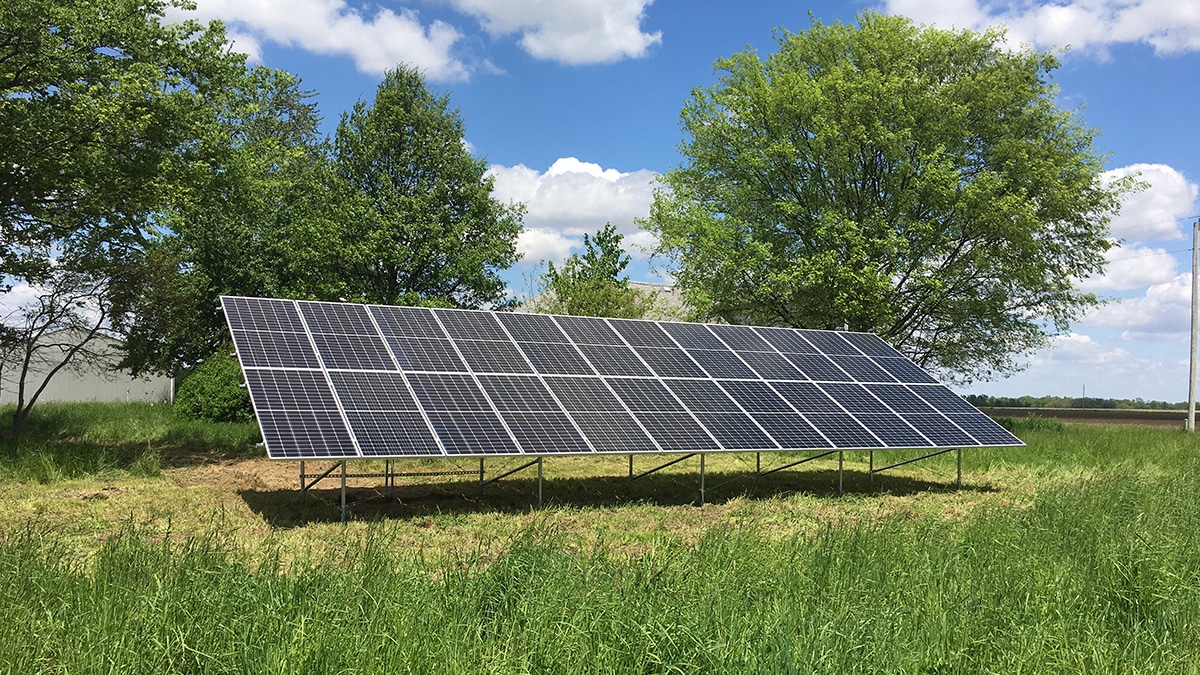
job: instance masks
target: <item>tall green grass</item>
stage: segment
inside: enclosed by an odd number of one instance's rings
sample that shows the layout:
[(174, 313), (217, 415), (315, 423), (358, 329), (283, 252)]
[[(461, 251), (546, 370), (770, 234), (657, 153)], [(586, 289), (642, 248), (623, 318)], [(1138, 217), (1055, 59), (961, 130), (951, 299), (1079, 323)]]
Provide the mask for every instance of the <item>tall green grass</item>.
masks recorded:
[[(249, 453), (258, 439), (258, 430), (255, 424), (220, 424), (183, 420), (173, 417), (170, 405), (146, 403), (48, 403), (35, 407), (21, 437), (15, 440), (7, 437), (0, 439), (0, 480), (46, 482), (79, 477), (156, 476), (161, 474), (160, 454), (164, 452)], [(0, 408), (0, 422), (11, 420), (12, 406)]]
[(27, 530), (0, 543), (0, 660), (11, 672), (268, 673), (666, 673), (671, 672), (786, 673), (1200, 673), (1200, 464), (1193, 455), (1177, 472), (1144, 471), (1131, 464), (1043, 492), (1026, 507), (977, 511), (960, 520), (896, 517), (826, 526), (814, 535), (779, 541), (763, 537), (751, 527), (714, 529), (694, 545), (667, 536), (642, 552), (616, 551), (586, 537), (535, 526), (516, 538), (495, 561), (467, 554), (433, 564), (394, 546), (390, 524), (374, 525), (333, 559), (284, 562), (276, 552), (238, 550), (221, 530), (180, 543), (131, 528), (108, 541), (91, 560), (73, 559), (52, 532)]

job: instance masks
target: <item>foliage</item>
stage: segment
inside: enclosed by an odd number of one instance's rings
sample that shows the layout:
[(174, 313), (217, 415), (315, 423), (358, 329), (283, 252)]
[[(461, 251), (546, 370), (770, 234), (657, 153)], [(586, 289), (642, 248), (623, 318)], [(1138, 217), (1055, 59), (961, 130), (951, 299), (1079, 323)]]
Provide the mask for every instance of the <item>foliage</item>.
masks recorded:
[(1111, 409), (1158, 410), (1187, 410), (1187, 402), (1173, 403), (1155, 400), (1133, 399), (1110, 399), (1090, 397), (1072, 397), (1050, 396), (1034, 397), (1030, 396), (1012, 397), (1000, 397), (978, 394), (969, 394), (963, 397), (975, 407), (1044, 408)]
[(238, 360), (229, 356), (233, 351), (232, 346), (226, 345), (201, 363), (179, 386), (174, 403), (175, 412), (184, 419), (241, 423), (253, 421), (254, 417), (250, 399), (247, 391), (243, 386), (243, 376)]
[(694, 91), (682, 111), (684, 163), (666, 174), (644, 226), (659, 237), (658, 251), (700, 315), (734, 322), (876, 332), (918, 363), (964, 380), (1018, 369), (1019, 355), (1043, 344), (1099, 300), (1073, 286), (1078, 279), (1100, 272), (1110, 244), (1106, 226), (1132, 180), (1105, 185), (1100, 181), (1103, 159), (1092, 149), (1097, 130), (1085, 126), (1077, 113), (1057, 108), (1048, 78), (1059, 63), (1053, 54), (1008, 49), (999, 30), (980, 33), (919, 28), (906, 19), (863, 12), (857, 26), (813, 24), (805, 33), (779, 33), (779, 50), (763, 59), (749, 50), (718, 61), (719, 83)]
[(492, 196), (493, 179), (486, 174), (486, 162), (471, 155), (464, 143), (464, 126), (456, 110), (450, 110), (448, 97), (432, 94), (419, 72), (404, 66), (388, 72), (378, 87), (372, 106), (360, 100), (340, 121), (334, 141), (337, 174), (351, 189), (354, 212), (343, 224), (339, 248), (339, 268), (347, 299), (388, 304), (439, 304), (467, 308), (502, 304), (506, 288), (496, 272), (512, 265), (519, 257), (515, 247), (523, 207), (502, 204)]
[(631, 260), (621, 247), (622, 236), (610, 222), (593, 235), (584, 234), (584, 253), (572, 254), (559, 269), (551, 261), (542, 280), (544, 303), (538, 306), (539, 311), (572, 315), (626, 318), (642, 318), (651, 307), (652, 299), (629, 286), (629, 277), (621, 275)]

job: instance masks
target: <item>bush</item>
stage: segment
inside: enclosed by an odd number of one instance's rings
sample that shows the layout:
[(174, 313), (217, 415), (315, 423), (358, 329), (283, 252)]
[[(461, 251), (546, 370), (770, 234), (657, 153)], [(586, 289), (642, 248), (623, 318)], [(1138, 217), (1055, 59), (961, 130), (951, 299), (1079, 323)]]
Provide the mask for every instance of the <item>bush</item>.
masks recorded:
[(254, 417), (249, 395), (242, 386), (243, 376), (237, 360), (229, 357), (233, 347), (225, 345), (207, 359), (181, 383), (175, 398), (175, 413), (186, 419), (202, 420), (218, 422), (251, 422)]

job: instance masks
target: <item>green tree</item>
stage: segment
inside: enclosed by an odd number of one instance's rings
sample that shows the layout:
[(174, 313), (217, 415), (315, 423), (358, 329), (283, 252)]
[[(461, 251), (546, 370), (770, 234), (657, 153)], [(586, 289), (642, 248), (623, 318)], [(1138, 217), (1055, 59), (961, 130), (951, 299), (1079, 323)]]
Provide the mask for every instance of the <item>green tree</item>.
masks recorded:
[(610, 222), (593, 235), (584, 234), (584, 254), (572, 254), (559, 269), (550, 261), (541, 283), (545, 300), (538, 309), (545, 312), (585, 316), (628, 318), (643, 318), (652, 305), (651, 298), (630, 287), (628, 275), (621, 276), (631, 260), (621, 246), (623, 237)]
[(193, 199), (162, 215), (165, 228), (143, 251), (136, 282), (120, 287), (116, 322), (127, 336), (125, 365), (135, 372), (174, 372), (184, 364), (195, 364), (209, 355), (226, 336), (218, 297), (223, 294), (335, 299), (345, 290), (337, 271), (340, 227), (338, 202), (331, 194), (337, 183), (331, 169), (327, 144), (319, 132), (320, 117), (311, 93), (302, 88), (299, 78), (278, 70), (258, 68), (248, 73), (244, 98), (229, 100), (221, 113), (221, 122), (206, 139), (219, 170), (207, 174)]
[(450, 110), (448, 97), (433, 95), (418, 72), (402, 66), (387, 73), (378, 88), (372, 107), (361, 101), (342, 117), (334, 141), (337, 172), (358, 198), (355, 212), (343, 230), (341, 267), (348, 299), (391, 304), (435, 303), (459, 307), (476, 307), (500, 304), (506, 287), (497, 274), (520, 258), (515, 247), (523, 209), (517, 205), (504, 205), (492, 196), (493, 179), (486, 175), (486, 162), (472, 156), (464, 144), (464, 127), (457, 110)]
[(919, 362), (963, 381), (1018, 368), (1019, 355), (1043, 344), (1099, 300), (1075, 288), (1075, 280), (1101, 272), (1109, 243), (1107, 225), (1132, 181), (1103, 185), (1099, 179), (1104, 158), (1092, 148), (1097, 131), (1084, 125), (1077, 112), (1057, 108), (1049, 74), (1060, 65), (1053, 54), (1006, 49), (1001, 31), (980, 33), (919, 28), (906, 19), (865, 12), (854, 26), (813, 24), (805, 33), (778, 33), (779, 50), (764, 59), (749, 50), (717, 62), (720, 79), (712, 87), (695, 89), (682, 111), (684, 163), (665, 175), (644, 227), (659, 237), (656, 255), (666, 261), (698, 314), (734, 322), (873, 331)]

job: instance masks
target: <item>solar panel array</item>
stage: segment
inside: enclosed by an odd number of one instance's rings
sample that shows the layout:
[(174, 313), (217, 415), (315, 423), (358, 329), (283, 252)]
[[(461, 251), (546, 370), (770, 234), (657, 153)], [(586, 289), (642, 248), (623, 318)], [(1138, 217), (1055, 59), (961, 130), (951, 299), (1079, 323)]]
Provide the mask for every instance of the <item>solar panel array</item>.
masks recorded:
[(329, 459), (431, 456), (466, 456), (970, 447), (1021, 445), (1020, 441), (874, 335), (861, 333), (300, 301), (223, 296), (223, 306), (269, 455), (273, 459)]

